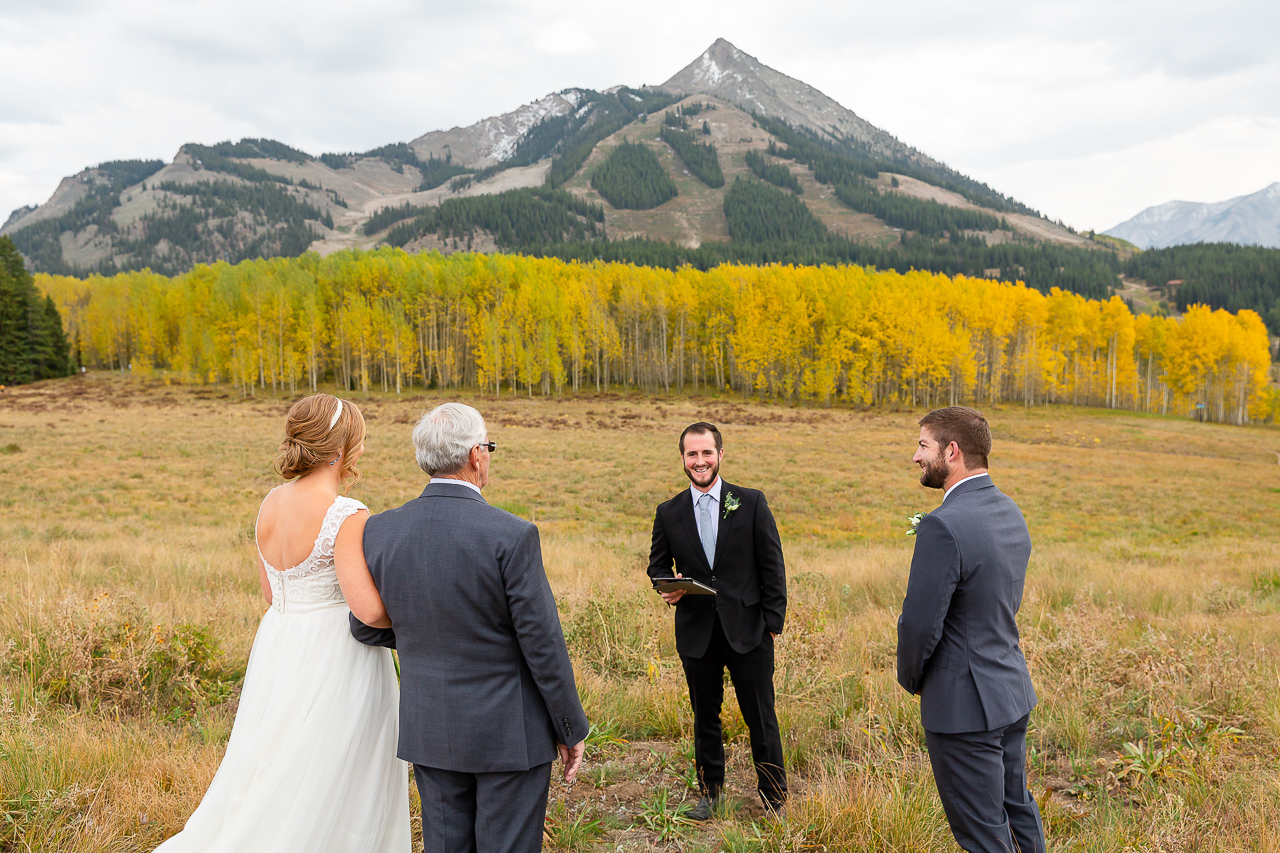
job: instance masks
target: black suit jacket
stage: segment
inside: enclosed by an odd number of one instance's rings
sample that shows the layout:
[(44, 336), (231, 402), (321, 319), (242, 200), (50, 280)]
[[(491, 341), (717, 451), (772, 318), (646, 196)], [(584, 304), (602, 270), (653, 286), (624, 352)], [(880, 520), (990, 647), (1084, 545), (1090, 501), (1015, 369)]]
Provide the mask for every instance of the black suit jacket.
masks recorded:
[[(656, 508), (648, 575), (652, 578), (673, 576), (674, 571), (717, 589), (717, 596), (685, 594), (676, 606), (675, 629), (678, 652), (685, 657), (700, 658), (706, 653), (717, 612), (727, 640), (735, 650), (743, 654), (757, 648), (766, 632), (782, 633), (787, 603), (784, 558), (777, 527), (762, 492), (722, 482), (720, 518), (713, 565), (708, 565), (697, 530), (693, 500), (688, 488)], [(730, 495), (738, 499), (740, 508), (726, 514), (724, 508)]]
[(934, 733), (990, 732), (1021, 719), (1036, 705), (1036, 698), (1020, 646), (1016, 616), (1022, 600), (1026, 571), (1032, 547), (1026, 521), (1014, 501), (999, 491), (986, 475), (956, 486), (939, 508), (926, 516), (918, 526), (906, 597), (898, 624), (897, 675), (899, 683), (910, 693), (921, 695), (922, 727)]
[(353, 635), (363, 642), (397, 645), (401, 664), (400, 730), (399, 757), (415, 764), (465, 773), (524, 771), (555, 760), (555, 743), (577, 744), (588, 732), (554, 599), (542, 565), (538, 531), (534, 525), (486, 503), (480, 495), (465, 485), (435, 484), (404, 506), (370, 517), (364, 531), (364, 554), (395, 631), (375, 631), (352, 619)]

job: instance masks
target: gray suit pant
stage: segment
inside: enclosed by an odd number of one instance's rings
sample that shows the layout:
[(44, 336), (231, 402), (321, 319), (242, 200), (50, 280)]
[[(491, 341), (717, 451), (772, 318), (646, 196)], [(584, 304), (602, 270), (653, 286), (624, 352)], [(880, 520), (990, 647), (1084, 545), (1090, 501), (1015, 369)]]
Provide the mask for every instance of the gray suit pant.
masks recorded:
[(421, 800), (424, 853), (538, 853), (542, 848), (551, 762), (525, 771), (482, 773), (464, 773), (413, 764), (414, 773)]
[(926, 740), (935, 780), (952, 833), (960, 847), (972, 853), (1045, 853), (1045, 838), (1040, 812), (1027, 787), (1025, 768), (1025, 738), (1029, 714), (1011, 725), (988, 732), (945, 734), (926, 731)]

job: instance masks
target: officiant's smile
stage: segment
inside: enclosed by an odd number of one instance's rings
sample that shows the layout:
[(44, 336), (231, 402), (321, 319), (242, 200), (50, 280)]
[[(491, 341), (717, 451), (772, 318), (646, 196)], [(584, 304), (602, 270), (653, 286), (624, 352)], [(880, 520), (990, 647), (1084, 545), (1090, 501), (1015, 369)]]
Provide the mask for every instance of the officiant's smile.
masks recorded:
[(723, 450), (716, 447), (715, 439), (710, 433), (686, 435), (683, 443), (682, 452), (685, 473), (698, 490), (706, 491), (714, 484), (719, 474), (720, 463), (723, 456)]

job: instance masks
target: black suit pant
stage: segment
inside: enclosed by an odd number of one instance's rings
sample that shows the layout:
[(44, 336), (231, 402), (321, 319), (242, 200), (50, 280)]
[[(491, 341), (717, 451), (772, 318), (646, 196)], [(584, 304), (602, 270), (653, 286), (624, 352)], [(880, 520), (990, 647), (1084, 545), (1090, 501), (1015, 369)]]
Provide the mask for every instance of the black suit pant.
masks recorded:
[(701, 658), (681, 657), (689, 689), (694, 716), (694, 741), (696, 765), (703, 795), (717, 797), (725, 779), (725, 758), (720, 714), (723, 701), (723, 675), (727, 667), (749, 735), (760, 795), (769, 805), (778, 805), (785, 801), (787, 791), (782, 742), (775, 709), (773, 637), (766, 632), (760, 644), (748, 653), (738, 653), (728, 643), (717, 616), (714, 620), (711, 639), (706, 652)]
[(926, 731), (926, 741), (935, 779), (943, 806), (955, 839), (961, 848), (972, 853), (1045, 853), (1045, 838), (1040, 812), (1027, 787), (1025, 768), (1025, 740), (1029, 714), (1009, 726), (986, 732), (947, 734)]
[(538, 853), (542, 848), (551, 762), (525, 771), (478, 773), (456, 772), (414, 764), (413, 769), (422, 804), (423, 853)]

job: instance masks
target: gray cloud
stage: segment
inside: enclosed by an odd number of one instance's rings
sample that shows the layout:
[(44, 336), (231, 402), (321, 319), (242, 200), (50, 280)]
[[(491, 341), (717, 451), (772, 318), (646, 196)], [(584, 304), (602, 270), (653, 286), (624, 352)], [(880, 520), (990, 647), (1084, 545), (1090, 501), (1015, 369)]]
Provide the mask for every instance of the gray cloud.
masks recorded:
[[(1268, 139), (1280, 148), (1280, 14), (1272, 1), (1128, 0), (1029, 3), (1012, 0), (918, 0), (903, 4), (843, 4), (798, 0), (780, 17), (775, 3), (655, 0), (642, 8), (569, 0), (487, 0), (465, 3), (371, 0), (358, 6), (334, 2), (117, 0), (109, 6), (77, 0), (9, 0), (0, 10), (0, 78), (22, 82), (0, 94), (0, 219), (16, 206), (44, 201), (64, 175), (105, 159), (170, 156), (182, 143), (264, 135), (310, 151), (359, 150), (482, 119), (566, 87), (659, 84), (722, 35), (767, 64), (815, 86), (911, 145), (1083, 228), (1193, 190), (1219, 198), (1250, 190), (1237, 186), (1256, 172), (1256, 189), (1280, 178), (1280, 168), (1266, 155)], [(1247, 146), (1216, 138), (1213, 127), (1248, 136)], [(1189, 170), (1214, 174), (1213, 162), (1233, 158), (1216, 183)]]

